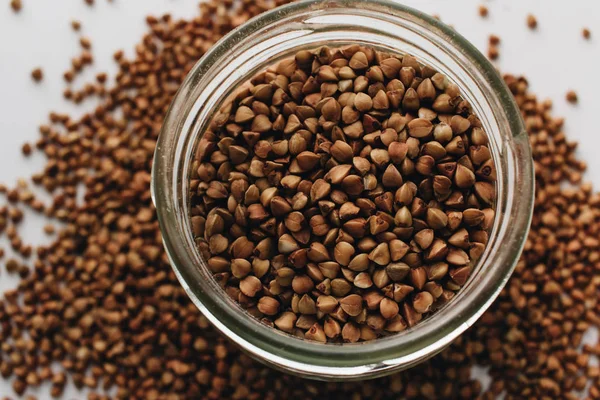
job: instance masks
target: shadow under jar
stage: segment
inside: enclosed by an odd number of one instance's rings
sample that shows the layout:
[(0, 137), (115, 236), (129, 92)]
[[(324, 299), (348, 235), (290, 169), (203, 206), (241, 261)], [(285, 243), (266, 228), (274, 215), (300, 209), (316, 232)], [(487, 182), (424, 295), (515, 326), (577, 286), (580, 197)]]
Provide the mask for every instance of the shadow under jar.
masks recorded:
[[(510, 93), (493, 67), (471, 44), (447, 26), (417, 11), (397, 4), (380, 1), (311, 1), (289, 4), (254, 18), (221, 40), (201, 59), (188, 76), (176, 96), (166, 117), (157, 146), (153, 167), (152, 190), (165, 246), (176, 275), (194, 303), (219, 331), (257, 359), (271, 366), (309, 378), (331, 380), (355, 380), (379, 376), (410, 367), (438, 353), (475, 322), (495, 299), (507, 281), (519, 257), (528, 232), (533, 205), (533, 169), (528, 139), (519, 112)], [(497, 174), (495, 212), (487, 244), (480, 257), (472, 267), (469, 279), (449, 302), (414, 326), (398, 333), (359, 343), (321, 343), (296, 337), (261, 322), (228, 296), (213, 276), (195, 242), (191, 224), (190, 181), (193, 166), (197, 167), (194, 157), (205, 133), (223, 105), (243, 83), (282, 60), (293, 58), (300, 50), (315, 50), (321, 47), (342, 48), (349, 45), (359, 45), (399, 56), (409, 55), (444, 75), (459, 88), (463, 99), (468, 101), (487, 135)]]

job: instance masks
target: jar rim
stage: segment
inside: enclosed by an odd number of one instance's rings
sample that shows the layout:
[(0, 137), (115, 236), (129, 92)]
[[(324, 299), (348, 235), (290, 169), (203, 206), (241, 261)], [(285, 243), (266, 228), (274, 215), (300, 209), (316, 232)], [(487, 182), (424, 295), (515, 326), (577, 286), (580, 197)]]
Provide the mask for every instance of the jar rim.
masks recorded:
[[(411, 366), (442, 350), (476, 321), (500, 293), (518, 260), (528, 232), (533, 208), (533, 168), (527, 135), (519, 110), (509, 90), (490, 62), (466, 39), (444, 24), (421, 12), (406, 6), (384, 0), (361, 1), (357, 0), (306, 0), (276, 8), (259, 15), (234, 30), (217, 42), (193, 68), (177, 93), (166, 116), (157, 144), (153, 164), (151, 188), (166, 251), (178, 279), (194, 303), (218, 330), (255, 356), (272, 365), (309, 377), (320, 379), (357, 379), (385, 374), (401, 367)], [(520, 179), (521, 186), (511, 190), (513, 206), (511, 215), (515, 220), (509, 229), (512, 235), (506, 238), (510, 253), (501, 254), (494, 273), (495, 281), (472, 291), (468, 302), (453, 301), (447, 309), (444, 324), (437, 326), (430, 324), (423, 327), (427, 320), (405, 332), (368, 342), (353, 344), (322, 344), (292, 337), (260, 323), (254, 318), (228, 306), (226, 299), (214, 298), (209, 282), (198, 280), (197, 267), (190, 248), (184, 248), (181, 243), (182, 211), (179, 187), (182, 177), (177, 175), (174, 167), (176, 159), (189, 144), (188, 129), (193, 122), (195, 102), (205, 75), (233, 49), (277, 20), (306, 14), (325, 13), (332, 10), (354, 10), (389, 16), (400, 22), (416, 24), (445, 41), (465, 58), (486, 81), (480, 84), (487, 86), (504, 115), (505, 129), (511, 132), (514, 148), (511, 152), (514, 171), (511, 179)]]

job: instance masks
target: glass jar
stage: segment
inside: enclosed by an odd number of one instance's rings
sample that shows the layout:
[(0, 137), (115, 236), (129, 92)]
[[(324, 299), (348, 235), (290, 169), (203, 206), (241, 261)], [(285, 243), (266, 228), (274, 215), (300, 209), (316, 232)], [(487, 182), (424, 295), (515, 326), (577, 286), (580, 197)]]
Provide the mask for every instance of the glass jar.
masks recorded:
[[(194, 67), (179, 90), (166, 117), (156, 149), (153, 168), (152, 190), (165, 246), (176, 275), (194, 303), (218, 330), (258, 360), (281, 370), (316, 379), (355, 380), (379, 376), (412, 366), (438, 353), (474, 323), (496, 298), (507, 281), (519, 257), (528, 232), (533, 206), (534, 178), (529, 142), (520, 114), (511, 94), (494, 68), (477, 49), (452, 29), (427, 15), (399, 4), (385, 1), (335, 0), (331, 1), (309, 0), (283, 6), (252, 19), (219, 41)], [(496, 214), (488, 245), (474, 268), (470, 279), (450, 303), (411, 329), (377, 340), (352, 344), (324, 344), (303, 340), (266, 326), (250, 315), (226, 295), (213, 278), (195, 245), (190, 224), (188, 191), (191, 162), (199, 140), (215, 112), (236, 86), (258, 72), (302, 49), (314, 49), (324, 45), (335, 47), (352, 43), (368, 45), (393, 53), (407, 53), (443, 73), (461, 88), (463, 97), (470, 102), (488, 135), (498, 174)]]

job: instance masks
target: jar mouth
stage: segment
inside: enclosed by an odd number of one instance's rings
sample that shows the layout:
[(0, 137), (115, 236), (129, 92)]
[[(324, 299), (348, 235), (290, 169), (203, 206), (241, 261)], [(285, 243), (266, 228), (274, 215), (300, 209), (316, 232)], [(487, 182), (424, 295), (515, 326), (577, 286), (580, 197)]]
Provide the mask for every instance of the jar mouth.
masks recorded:
[[(469, 42), (446, 25), (412, 8), (381, 0), (362, 2), (358, 0), (307, 0), (281, 7), (255, 17), (220, 40), (193, 68), (177, 93), (167, 114), (156, 148), (152, 173), (152, 192), (165, 247), (176, 275), (193, 302), (218, 330), (253, 355), (271, 365), (308, 377), (319, 379), (358, 379), (382, 375), (401, 368), (407, 368), (441, 351), (476, 321), (500, 293), (518, 260), (528, 232), (533, 208), (533, 168), (527, 135), (518, 109), (509, 90), (488, 60)], [(377, 45), (401, 53), (407, 53), (443, 72), (460, 87), (469, 89), (464, 94), (481, 120), (490, 139), (490, 145), (498, 169), (498, 201), (494, 225), (486, 250), (477, 263), (468, 282), (448, 305), (409, 330), (371, 341), (352, 344), (323, 344), (297, 338), (264, 325), (231, 300), (215, 282), (195, 246), (188, 216), (187, 175), (195, 146), (213, 112), (228, 95), (227, 90), (276, 60), (288, 56), (301, 48), (313, 48), (326, 43), (331, 47), (343, 44), (344, 39)]]

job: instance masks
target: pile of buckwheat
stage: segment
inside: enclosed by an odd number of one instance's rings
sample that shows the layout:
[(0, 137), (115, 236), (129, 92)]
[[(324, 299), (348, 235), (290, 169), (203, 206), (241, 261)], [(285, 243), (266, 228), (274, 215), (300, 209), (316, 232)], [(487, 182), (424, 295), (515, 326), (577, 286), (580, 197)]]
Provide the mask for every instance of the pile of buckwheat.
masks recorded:
[(322, 47), (314, 51), (302, 50), (238, 87), (234, 99), (223, 106), (200, 141), (190, 175), (191, 221), (196, 242), (210, 269), (227, 294), (265, 324), (300, 337), (322, 342), (370, 340), (409, 328), (449, 301), (467, 280), (472, 267), (485, 248), (494, 217), (496, 169), (484, 130), (456, 85), (430, 67), (421, 65), (412, 55), (396, 56), (356, 44), (340, 48)]
[[(251, 360), (215, 332), (188, 299), (172, 273), (164, 254), (149, 191), (150, 162), (164, 114), (184, 75), (215, 41), (250, 17), (276, 5), (262, 1), (246, 0), (234, 8), (231, 1), (202, 3), (199, 17), (178, 22), (168, 17), (148, 18), (150, 30), (137, 47), (135, 58), (116, 57), (120, 68), (115, 85), (89, 92), (102, 98), (101, 106), (79, 119), (52, 113), (50, 124), (42, 126), (36, 148), (48, 157), (46, 168), (31, 179), (54, 195), (53, 203), (44, 205), (23, 182), (14, 188), (1, 188), (10, 204), (0, 210), (0, 225), (22, 258), (6, 260), (8, 273), (19, 273), (23, 279), (15, 290), (6, 292), (0, 304), (0, 375), (10, 379), (17, 395), (50, 381), (52, 396), (60, 396), (66, 384), (92, 389), (88, 399), (271, 399), (290, 398), (299, 399), (492, 398), (503, 393), (506, 399), (600, 398), (600, 371), (591, 360), (600, 353), (600, 344), (580, 346), (584, 331), (600, 325), (598, 296), (600, 281), (600, 197), (580, 179), (586, 164), (575, 156), (576, 144), (568, 141), (562, 129), (563, 121), (551, 114), (551, 102), (543, 102), (527, 91), (527, 80), (511, 76), (504, 77), (522, 111), (530, 135), (536, 170), (536, 201), (532, 227), (522, 258), (505, 290), (484, 316), (446, 351), (416, 368), (371, 382), (327, 383), (308, 381), (273, 371)], [(21, 207), (29, 207), (64, 222), (52, 245), (33, 250), (19, 235), (17, 226), (23, 217)], [(493, 381), (486, 391), (471, 375), (472, 365), (486, 366)], [(85, 185), (84, 204), (76, 202), (77, 184)], [(105, 388), (116, 388), (111, 396), (103, 395)]]

